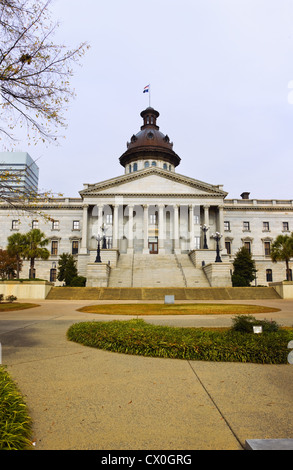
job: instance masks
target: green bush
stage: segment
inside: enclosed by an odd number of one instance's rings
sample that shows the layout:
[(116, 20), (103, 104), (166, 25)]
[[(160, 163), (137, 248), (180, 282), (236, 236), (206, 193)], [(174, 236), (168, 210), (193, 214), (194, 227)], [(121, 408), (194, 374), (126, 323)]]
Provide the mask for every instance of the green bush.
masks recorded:
[(30, 435), (31, 431), (31, 421), (24, 401), (16, 386), (4, 368), (0, 366), (0, 450), (23, 450), (31, 447)]
[(246, 333), (253, 333), (253, 326), (262, 326), (262, 331), (267, 333), (272, 332), (277, 332), (279, 329), (279, 325), (274, 321), (262, 320), (258, 320), (254, 317), (250, 315), (238, 315), (232, 319), (233, 324), (232, 325), (232, 330), (241, 332)]
[(232, 283), (233, 287), (248, 287), (250, 286), (250, 282), (245, 278), (239, 274), (232, 274)]
[(132, 320), (128, 321), (94, 322), (83, 322), (72, 325), (67, 332), (67, 339), (92, 347), (123, 353), (156, 357), (161, 357), (194, 360), (244, 362), (278, 364), (286, 364), (288, 352), (287, 345), (293, 337), (293, 331), (284, 330), (260, 335), (248, 335), (238, 331), (228, 330), (211, 331), (206, 329), (190, 328), (180, 328), (166, 327), (148, 324), (142, 320)]
[(70, 282), (70, 286), (73, 287), (84, 287), (86, 284), (86, 278), (82, 276), (74, 276)]

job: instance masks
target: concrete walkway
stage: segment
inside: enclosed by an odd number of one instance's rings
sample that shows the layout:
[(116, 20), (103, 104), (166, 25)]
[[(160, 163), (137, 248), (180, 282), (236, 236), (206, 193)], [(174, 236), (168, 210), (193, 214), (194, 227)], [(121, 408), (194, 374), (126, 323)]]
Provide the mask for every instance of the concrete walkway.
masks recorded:
[[(76, 309), (87, 304), (96, 304), (96, 301), (39, 301), (40, 306), (29, 310), (0, 314), (0, 341), (2, 345), (2, 360), (26, 399), (33, 422), (33, 437), (37, 450), (60, 449), (67, 450), (82, 449), (101, 450), (242, 450), (247, 439), (276, 439), (293, 438), (293, 365), (268, 365), (206, 362), (163, 359), (124, 355), (84, 347), (66, 340), (66, 331), (72, 323), (85, 320), (112, 320), (113, 316), (100, 316), (78, 312)], [(230, 324), (231, 318), (227, 316), (185, 316), (181, 317), (147, 317), (147, 321), (164, 324), (188, 326), (218, 326)], [(293, 326), (293, 301), (271, 300), (256, 303), (281, 308), (280, 312), (273, 313), (268, 316), (283, 325)]]

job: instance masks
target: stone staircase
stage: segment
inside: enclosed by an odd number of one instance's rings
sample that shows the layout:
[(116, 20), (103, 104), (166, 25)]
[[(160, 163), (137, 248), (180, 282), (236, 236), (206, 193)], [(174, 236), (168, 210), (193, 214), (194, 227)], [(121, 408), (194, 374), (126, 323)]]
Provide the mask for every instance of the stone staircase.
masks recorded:
[(109, 287), (144, 287), (148, 288), (163, 287), (209, 287), (208, 281), (202, 269), (194, 266), (187, 254), (173, 255), (175, 254), (161, 255), (157, 254), (152, 256), (137, 253), (133, 254), (121, 254), (118, 262), (117, 267), (111, 269), (109, 283)]
[(177, 263), (183, 274), (185, 281), (185, 287), (210, 287), (209, 282), (202, 268), (196, 268), (192, 262), (187, 254), (178, 254), (174, 256), (177, 261)]
[(238, 287), (218, 288), (214, 287), (206, 288), (177, 288), (173, 287), (141, 288), (111, 287), (103, 288), (81, 287), (53, 287), (50, 291), (47, 297), (48, 300), (109, 300), (113, 301), (120, 300), (158, 301), (164, 302), (165, 295), (175, 295), (175, 302), (186, 301), (199, 301), (204, 300), (212, 302), (216, 300), (259, 300), (280, 299), (279, 294), (271, 287)]
[(133, 255), (125, 254), (120, 254), (118, 262), (116, 267), (112, 267), (108, 287), (132, 287), (132, 282), (133, 260)]

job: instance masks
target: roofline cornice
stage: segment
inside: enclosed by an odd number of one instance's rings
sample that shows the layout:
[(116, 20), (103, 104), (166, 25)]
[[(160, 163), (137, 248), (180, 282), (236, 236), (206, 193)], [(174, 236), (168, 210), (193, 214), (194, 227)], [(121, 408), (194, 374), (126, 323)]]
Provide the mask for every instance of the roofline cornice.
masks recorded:
[[(226, 197), (227, 193), (216, 186), (193, 179), (177, 173), (166, 170), (156, 167), (145, 169), (135, 172), (124, 175), (99, 183), (92, 185), (85, 189), (80, 191), (79, 193), (82, 197), (89, 196), (95, 194), (95, 191), (98, 191), (110, 188), (114, 186), (118, 183), (123, 183), (130, 182), (142, 177), (146, 177), (152, 174), (156, 174), (177, 182), (182, 183), (191, 187), (199, 189), (210, 192), (211, 194), (215, 193), (219, 197)], [(138, 196), (142, 196), (139, 193)]]

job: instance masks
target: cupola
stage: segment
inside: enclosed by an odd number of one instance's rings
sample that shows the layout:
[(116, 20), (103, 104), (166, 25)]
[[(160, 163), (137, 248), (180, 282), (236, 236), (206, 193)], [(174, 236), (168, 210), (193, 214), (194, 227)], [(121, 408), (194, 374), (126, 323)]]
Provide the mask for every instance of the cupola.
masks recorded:
[(175, 171), (175, 167), (179, 165), (181, 159), (173, 150), (173, 144), (170, 140), (169, 136), (161, 133), (157, 124), (157, 118), (161, 114), (150, 106), (140, 113), (143, 121), (140, 132), (133, 134), (130, 140), (127, 144), (127, 150), (119, 159), (120, 163), (125, 169), (126, 173), (145, 169), (156, 166), (168, 171)]

